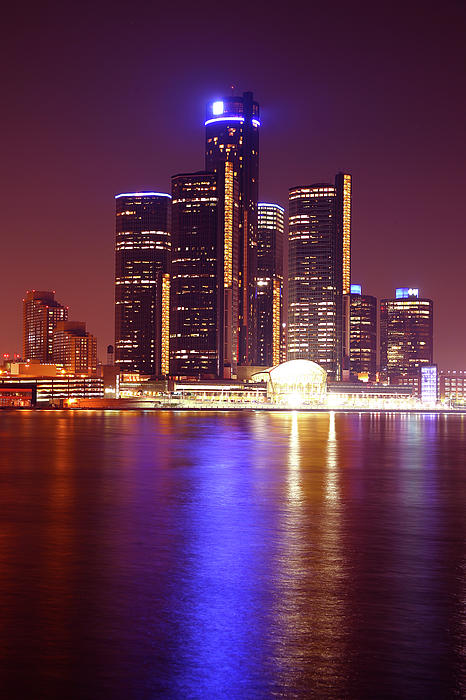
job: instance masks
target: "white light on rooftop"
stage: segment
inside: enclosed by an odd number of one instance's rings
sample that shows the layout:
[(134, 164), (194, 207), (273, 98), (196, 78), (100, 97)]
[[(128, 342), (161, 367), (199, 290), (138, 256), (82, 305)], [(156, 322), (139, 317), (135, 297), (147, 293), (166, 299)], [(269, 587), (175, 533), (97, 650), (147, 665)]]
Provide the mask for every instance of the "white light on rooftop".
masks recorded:
[(224, 111), (224, 105), (223, 101), (215, 101), (212, 106), (212, 111), (214, 115), (222, 115)]

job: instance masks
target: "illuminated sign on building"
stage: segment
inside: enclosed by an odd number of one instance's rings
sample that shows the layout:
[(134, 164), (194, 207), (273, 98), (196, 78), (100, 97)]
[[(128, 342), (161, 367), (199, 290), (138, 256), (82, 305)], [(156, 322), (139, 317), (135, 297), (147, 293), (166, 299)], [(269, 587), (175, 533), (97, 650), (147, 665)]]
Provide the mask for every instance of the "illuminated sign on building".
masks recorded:
[(421, 367), (421, 397), (422, 403), (431, 404), (435, 404), (437, 401), (437, 365), (432, 365), (430, 366), (425, 366)]
[(362, 289), (361, 285), (355, 284), (351, 284), (350, 289), (350, 293), (352, 294), (356, 294), (361, 295), (362, 291)]
[(397, 288), (396, 291), (396, 298), (398, 299), (402, 299), (411, 297), (415, 297), (418, 298), (419, 294), (419, 289), (415, 288)]
[(161, 373), (164, 375), (168, 375), (169, 371), (169, 325), (170, 303), (170, 273), (164, 273), (162, 279), (162, 308), (161, 313), (162, 319), (161, 342)]
[(233, 196), (234, 180), (233, 163), (228, 160), (225, 164), (224, 208), (224, 287), (227, 289), (231, 288), (233, 283), (233, 212), (234, 200)]
[(148, 197), (150, 196), (171, 198), (170, 194), (158, 192), (154, 192), (150, 191), (151, 192), (143, 192), (123, 193), (115, 195), (115, 200), (123, 197)]
[(281, 281), (277, 278), (273, 280), (273, 310), (272, 314), (273, 326), (272, 332), (273, 358), (273, 366), (278, 365), (280, 361), (280, 327), (281, 305)]
[(343, 294), (348, 294), (350, 286), (350, 262), (351, 240), (351, 175), (345, 173), (343, 177), (342, 214), (343, 244)]

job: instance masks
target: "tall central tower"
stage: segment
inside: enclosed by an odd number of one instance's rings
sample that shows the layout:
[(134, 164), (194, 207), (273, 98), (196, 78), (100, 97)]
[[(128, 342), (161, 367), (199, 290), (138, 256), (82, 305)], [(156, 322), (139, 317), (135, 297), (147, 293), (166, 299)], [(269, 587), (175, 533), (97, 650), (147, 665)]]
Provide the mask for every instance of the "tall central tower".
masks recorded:
[(206, 153), (205, 166), (207, 171), (218, 171), (222, 169), (225, 162), (232, 162), (234, 177), (239, 181), (239, 202), (240, 206), (239, 229), (239, 310), (238, 365), (254, 365), (257, 361), (257, 318), (256, 295), (257, 259), (257, 226), (259, 159), (259, 104), (253, 100), (253, 92), (246, 92), (241, 96), (230, 96), (208, 103), (206, 113)]
[(172, 231), (172, 296), (170, 330), (170, 375), (179, 377), (228, 378), (236, 376), (238, 315), (238, 234), (239, 186), (233, 175), (233, 164), (228, 162), (216, 172), (200, 172), (175, 175), (172, 179), (173, 206)]
[(338, 173), (334, 184), (322, 183), (291, 188), (289, 200), (289, 262), (288, 359), (310, 359), (325, 368), (331, 380), (341, 380), (349, 366), (349, 321), (351, 226), (351, 176), (346, 173)]

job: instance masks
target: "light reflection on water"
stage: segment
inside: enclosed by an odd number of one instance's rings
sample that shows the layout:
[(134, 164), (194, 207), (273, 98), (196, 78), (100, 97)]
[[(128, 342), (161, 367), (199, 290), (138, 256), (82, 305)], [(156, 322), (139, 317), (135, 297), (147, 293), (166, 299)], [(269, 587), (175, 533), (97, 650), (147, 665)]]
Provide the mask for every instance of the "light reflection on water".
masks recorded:
[(463, 416), (278, 412), (277, 413), (113, 412), (5, 412), (0, 415), (0, 689), (5, 697), (104, 697), (120, 698), (185, 697), (461, 697), (466, 695), (466, 453)]

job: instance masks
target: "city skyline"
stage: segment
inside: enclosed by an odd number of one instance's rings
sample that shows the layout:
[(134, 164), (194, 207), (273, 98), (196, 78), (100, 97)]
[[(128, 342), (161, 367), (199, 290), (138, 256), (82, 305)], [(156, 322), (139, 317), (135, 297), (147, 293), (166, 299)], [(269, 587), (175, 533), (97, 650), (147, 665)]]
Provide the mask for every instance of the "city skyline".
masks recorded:
[(466, 91), (466, 2), (347, 1), (243, 4), (104, 0), (85, 3), (6, 3), (3, 19), (0, 295), (1, 535), (0, 698), (134, 699), (173, 698), (466, 698), (466, 438), (466, 327), (458, 311), (466, 298)]
[[(146, 342), (154, 346), (151, 350), (144, 351), (142, 356), (155, 354), (158, 358), (150, 360), (145, 369), (145, 373), (153, 374), (157, 376), (168, 375), (168, 342), (166, 350), (167, 359), (165, 373), (161, 368), (161, 347), (161, 340), (163, 332), (161, 316), (162, 310), (162, 277), (168, 277), (168, 285), (170, 285), (170, 274), (162, 274), (169, 269), (170, 246), (169, 239), (173, 234), (169, 227), (168, 220), (172, 218), (168, 213), (168, 209), (172, 195), (163, 192), (139, 191), (141, 192), (121, 193), (113, 195), (117, 205), (116, 219), (117, 223), (116, 239), (116, 247), (115, 251), (116, 257), (115, 300), (115, 332), (112, 340), (115, 344), (116, 354), (116, 364), (119, 364), (119, 338), (126, 338), (121, 329), (123, 324), (119, 319), (118, 311), (122, 308), (117, 305), (124, 302), (119, 301), (121, 288), (117, 286), (123, 284), (123, 279), (125, 275), (129, 275), (128, 282), (132, 282), (132, 276), (141, 272), (143, 268), (134, 271), (134, 265), (145, 265), (143, 277), (150, 277), (157, 276), (155, 269), (149, 273), (149, 260), (146, 255), (141, 252), (148, 243), (140, 240), (141, 233), (140, 228), (161, 228), (165, 230), (163, 236), (169, 236), (167, 240), (163, 242), (163, 246), (167, 259), (160, 268), (161, 275), (160, 280), (160, 289), (150, 304), (155, 308), (153, 308), (151, 314), (155, 311), (158, 321), (151, 322), (147, 325), (148, 314), (142, 315), (141, 319), (147, 315), (146, 325), (141, 326), (140, 332), (147, 336)], [(239, 147), (229, 145), (228, 141), (231, 141), (233, 132), (237, 131), (233, 123), (233, 130), (227, 126), (225, 131), (223, 122), (229, 123), (233, 119), (245, 121), (243, 117), (211, 117), (220, 114), (219, 105), (223, 114), (228, 113), (233, 114), (240, 104), (242, 114), (246, 107), (242, 104), (250, 100), (251, 105), (248, 109), (252, 110), (252, 104), (255, 111), (250, 113), (255, 115), (256, 119), (252, 118), (252, 124), (256, 133), (260, 125), (259, 116), (259, 107), (257, 102), (253, 101), (253, 92), (245, 92), (242, 97), (231, 97), (231, 106), (228, 101), (229, 97), (223, 97), (219, 100), (210, 100), (207, 104), (207, 111), (206, 115), (207, 119), (205, 123), (206, 131), (206, 165), (210, 165), (211, 172), (216, 172), (219, 167), (222, 174), (225, 167), (223, 164), (226, 160), (231, 160), (232, 168), (232, 177), (238, 175), (237, 182), (237, 186), (239, 186), (239, 219), (240, 223), (239, 240), (239, 252), (244, 244), (241, 232), (241, 222), (243, 218), (241, 211), (242, 187), (241, 182), (244, 175), (237, 170), (242, 168), (240, 161), (248, 157), (244, 155), (246, 152), (241, 145), (244, 139), (242, 125), (240, 125), (239, 134)], [(351, 272), (351, 268), (352, 259), (350, 254), (352, 241), (352, 226), (351, 222), (352, 216), (352, 174), (339, 172), (335, 178), (335, 185), (328, 183), (319, 183), (312, 185), (308, 185), (293, 187), (289, 189), (289, 197), (288, 208), (286, 220), (285, 234), (288, 234), (288, 249), (291, 234), (289, 217), (292, 204), (298, 193), (302, 191), (308, 192), (308, 188), (325, 191), (326, 192), (328, 187), (336, 197), (334, 205), (335, 209), (330, 216), (335, 221), (338, 243), (342, 248), (332, 264), (341, 265), (341, 270), (338, 274), (342, 275), (341, 281), (342, 285), (343, 299), (345, 299), (345, 293), (349, 303), (349, 292), (353, 282), (353, 276)], [(336, 314), (340, 316), (336, 329), (336, 337), (331, 344), (333, 348), (332, 352), (335, 352), (342, 357), (339, 361), (340, 369), (336, 376), (341, 376), (341, 372), (342, 362), (346, 353), (347, 357), (346, 361), (349, 369), (349, 357), (344, 349), (345, 343), (349, 345), (349, 334), (346, 342), (345, 339), (345, 333), (349, 333), (349, 307), (347, 311), (341, 306), (340, 312)], [(122, 251), (120, 246), (127, 247), (128, 241), (125, 239), (119, 242), (121, 235), (121, 221), (119, 217), (123, 214), (133, 214), (136, 212), (128, 211), (124, 211), (127, 206), (128, 201), (134, 209), (133, 204), (136, 204), (136, 209), (143, 204), (141, 210), (143, 223), (135, 224), (136, 227), (130, 241), (131, 252)], [(258, 140), (252, 141), (252, 154), (255, 155), (255, 163), (253, 167), (253, 176), (252, 181), (257, 192), (258, 166), (259, 161)], [(154, 219), (154, 214), (148, 210), (145, 214), (146, 209), (153, 202), (159, 206), (159, 203), (165, 205), (165, 214), (157, 213)], [(220, 146), (218, 156), (212, 156), (211, 142), (214, 142), (217, 149), (217, 140), (225, 144)], [(259, 356), (260, 349), (259, 348), (260, 342), (258, 337), (251, 346), (254, 358), (255, 352)], [(254, 273), (259, 278), (261, 274), (257, 267), (257, 263), (251, 267), (251, 279), (254, 279)], [(301, 353), (302, 356), (317, 359), (316, 351)], [(255, 249), (257, 242), (257, 227), (250, 239), (253, 241), (252, 248)], [(135, 371), (139, 363), (128, 360), (122, 360), (130, 363), (130, 371)], [(129, 262), (122, 263), (122, 253), (130, 256)], [(291, 360), (297, 355), (288, 347), (288, 355)], [(161, 247), (155, 238), (150, 247), (155, 248)], [(210, 171), (197, 171), (192, 175), (206, 175)], [(256, 196), (257, 202), (252, 198), (252, 208), (257, 208), (259, 198)], [(143, 231), (143, 233), (157, 233), (157, 237), (161, 235), (163, 231)], [(285, 208), (278, 204), (274, 204), (267, 205), (280, 208), (285, 212)], [(282, 250), (283, 260), (283, 265), (288, 256)], [(129, 265), (128, 271), (123, 273), (123, 265)], [(141, 340), (136, 340), (136, 347), (141, 347)], [(334, 372), (330, 369), (329, 376), (335, 379)], [(290, 328), (288, 323), (287, 334), (289, 343), (289, 338)], [(229, 157), (229, 152), (232, 148), (233, 157)], [(238, 332), (240, 336), (241, 322), (238, 326)], [(177, 175), (172, 175), (172, 181), (178, 177)], [(377, 327), (379, 327), (380, 321), (380, 317), (377, 320)], [(246, 364), (255, 364), (253, 359)], [(155, 332), (152, 326), (157, 326), (158, 330)], [(345, 206), (348, 210), (345, 220)], [(289, 304), (290, 289), (287, 294)], [(144, 372), (143, 364), (139, 371)], [(348, 181), (348, 189), (346, 192), (346, 181)], [(242, 157), (238, 157), (239, 153), (243, 153)], [(380, 370), (383, 363), (379, 362)], [(224, 147), (227, 152), (221, 152)], [(165, 217), (165, 222), (159, 219)], [(397, 288), (397, 294), (402, 290)], [(253, 330), (253, 337), (257, 331)], [(250, 116), (246, 121), (251, 121)], [(217, 127), (216, 122), (221, 122)], [(292, 262), (288, 261), (288, 267)], [(134, 342), (129, 340), (123, 342)], [(251, 248), (250, 243), (247, 249)], [(289, 306), (288, 313), (291, 313)], [(161, 264), (156, 262), (156, 266)], [(154, 300), (156, 300), (155, 307), (154, 306)], [(137, 300), (137, 304), (142, 303)], [(242, 364), (238, 359), (238, 364)], [(333, 260), (334, 253), (331, 256)], [(287, 283), (290, 284), (290, 278)], [(166, 332), (168, 337), (168, 328)], [(137, 216), (136, 220), (141, 217)], [(259, 319), (255, 319), (255, 323)], [(346, 205), (343, 203), (347, 201)], [(348, 320), (345, 321), (346, 316)], [(247, 197), (244, 198), (248, 201)]]
[[(344, 14), (335, 13), (333, 38), (327, 30), (330, 10), (317, 8), (313, 20), (323, 31), (309, 57), (297, 64), (297, 75), (310, 78), (305, 84), (288, 75), (296, 56), (290, 29), (300, 35), (298, 23), (292, 19), (285, 21), (285, 39), (278, 60), (269, 48), (260, 63), (270, 60), (270, 77), (252, 62), (252, 49), (221, 66), (226, 50), (215, 36), (219, 67), (212, 66), (212, 47), (200, 49), (200, 66), (211, 66), (196, 79), (184, 60), (190, 47), (185, 28), (170, 54), (180, 56), (166, 71), (148, 75), (142, 49), (124, 63), (114, 50), (108, 63), (98, 62), (108, 48), (106, 29), (102, 48), (94, 36), (90, 37), (90, 54), (77, 66), (63, 36), (52, 32), (62, 18), (59, 12), (45, 20), (34, 14), (19, 40), (36, 47), (36, 73), (48, 79), (36, 81), (44, 95), (31, 125), (27, 107), (38, 89), (25, 68), (28, 55), (11, 54), (10, 112), (6, 117), (8, 140), (2, 189), (5, 199), (3, 297), (8, 302), (1, 321), (0, 350), (11, 353), (20, 351), (20, 301), (26, 289), (57, 289), (99, 338), (99, 358), (104, 359), (105, 347), (113, 341), (113, 195), (142, 189), (169, 192), (171, 174), (202, 169), (204, 103), (225, 94), (233, 81), (238, 94), (251, 88), (262, 106), (260, 199), (286, 206), (288, 188), (304, 182), (328, 181), (339, 169), (351, 171), (355, 184), (353, 202), (353, 278), (378, 299), (389, 297), (394, 288), (411, 283), (435, 301), (436, 346), (434, 356), (440, 366), (462, 369), (466, 330), (455, 327), (451, 308), (466, 292), (460, 264), (464, 253), (462, 189), (464, 180), (461, 131), (464, 96), (453, 91), (458, 82), (462, 45), (459, 40), (464, 17), (460, 7), (451, 2), (432, 24), (432, 9), (424, 8), (422, 19), (409, 7), (400, 24), (396, 12), (375, 23), (359, 9), (352, 15), (351, 34), (359, 48), (341, 42), (347, 30)], [(390, 30), (397, 25), (397, 59), (385, 57)], [(122, 11), (118, 6), (114, 17), (108, 18), (108, 35), (121, 32)], [(131, 46), (144, 30), (141, 16), (127, 28)], [(31, 30), (39, 28), (54, 39), (37, 47)], [(85, 11), (74, 27), (68, 26), (71, 42), (87, 17)], [(274, 35), (276, 17), (272, 12), (262, 19)], [(199, 38), (208, 35), (209, 21), (204, 26), (194, 25)], [(118, 73), (118, 81), (106, 88), (107, 77)], [(344, 72), (338, 63), (348, 51)], [(97, 11), (96, 26), (103, 21), (102, 11)], [(21, 260), (20, 250), (28, 250), (27, 260)], [(416, 53), (410, 39), (415, 28)], [(445, 107), (454, 98), (454, 111)], [(152, 58), (165, 47), (164, 39)], [(238, 29), (244, 39), (246, 28)]]

